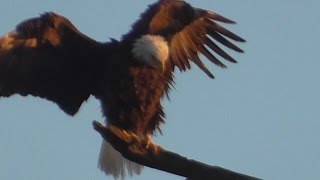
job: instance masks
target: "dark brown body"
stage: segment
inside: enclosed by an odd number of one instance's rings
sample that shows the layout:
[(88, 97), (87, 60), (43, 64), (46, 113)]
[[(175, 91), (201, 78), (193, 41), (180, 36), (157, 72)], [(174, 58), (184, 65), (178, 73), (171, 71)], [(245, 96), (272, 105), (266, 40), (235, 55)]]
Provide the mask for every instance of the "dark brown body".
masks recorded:
[(126, 130), (136, 133), (138, 135), (142, 135), (153, 134), (154, 130), (159, 128), (158, 125), (163, 121), (164, 115), (160, 101), (165, 92), (166, 84), (166, 80), (163, 72), (146, 65), (137, 63), (137, 60), (134, 59), (131, 54), (131, 47), (123, 45), (119, 42), (114, 41), (114, 46), (113, 56), (107, 60), (112, 62), (113, 66), (110, 68), (110, 62), (102, 63), (101, 68), (97, 77), (99, 82), (95, 84), (100, 85), (95, 95), (101, 101), (103, 112), (107, 119), (107, 122), (120, 128)]

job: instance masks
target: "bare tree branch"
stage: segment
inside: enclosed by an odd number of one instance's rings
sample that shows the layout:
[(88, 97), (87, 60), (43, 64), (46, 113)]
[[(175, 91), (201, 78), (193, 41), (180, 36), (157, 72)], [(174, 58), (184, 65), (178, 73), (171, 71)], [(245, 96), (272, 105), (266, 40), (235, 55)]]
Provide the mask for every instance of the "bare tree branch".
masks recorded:
[[(260, 180), (257, 178), (235, 172), (216, 166), (210, 166), (200, 162), (193, 160), (188, 159), (177, 154), (163, 149), (159, 146), (152, 147), (146, 146), (147, 140), (138, 137), (128, 133), (113, 126), (107, 128), (98, 122), (94, 120), (93, 125), (94, 129), (101, 134), (102, 137), (107, 141), (118, 151), (126, 158), (139, 164), (174, 174), (185, 177), (189, 180), (247, 180)], [(154, 151), (156, 147), (157, 151)]]

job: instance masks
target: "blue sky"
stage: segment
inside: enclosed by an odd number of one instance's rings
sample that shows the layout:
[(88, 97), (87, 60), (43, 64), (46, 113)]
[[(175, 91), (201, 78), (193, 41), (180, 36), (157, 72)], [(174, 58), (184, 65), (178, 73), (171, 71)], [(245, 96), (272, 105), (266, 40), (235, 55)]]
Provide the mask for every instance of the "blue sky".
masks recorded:
[[(279, 180), (320, 179), (319, 171), (320, 167), (320, 130), (320, 111), (319, 107), (320, 97), (320, 86), (318, 78), (320, 77), (319, 32), (320, 2), (315, 0), (300, 1), (296, 0), (242, 1), (229, 0), (219, 1), (207, 0), (199, 1), (193, 0), (189, 3), (195, 6), (211, 10), (237, 21), (238, 25), (227, 25), (229, 29), (244, 37), (248, 42), (240, 45), (246, 50), (245, 54), (230, 53), (240, 62), (236, 64), (228, 64), (228, 69), (221, 70), (207, 62), (208, 67), (214, 72), (216, 79), (212, 81), (196, 67), (186, 73), (176, 73), (176, 90), (171, 91), (171, 101), (164, 101), (167, 118), (166, 124), (162, 127), (164, 135), (155, 137), (157, 143), (168, 149), (199, 161), (267, 179)], [(85, 180), (91, 179), (98, 180), (111, 179), (96, 169), (101, 138), (91, 127), (91, 120), (102, 120), (99, 102), (93, 98), (83, 105), (80, 112), (74, 117), (67, 116), (53, 103), (32, 97), (15, 96), (5, 99), (0, 99), (0, 179), (15, 180), (25, 179), (40, 180), (72, 179)], [(106, 41), (109, 37), (118, 38), (127, 31), (131, 25), (152, 1), (148, 0), (134, 1), (109, 1), (101, 0), (83, 1), (71, 0), (67, 1), (31, 0), (1, 0), (0, 13), (0, 34), (4, 34), (14, 29), (15, 25), (27, 18), (36, 16), (45, 11), (53, 11), (65, 16), (82, 32), (99, 41)], [(175, 180), (183, 178), (152, 169), (146, 168), (142, 175), (131, 179)]]

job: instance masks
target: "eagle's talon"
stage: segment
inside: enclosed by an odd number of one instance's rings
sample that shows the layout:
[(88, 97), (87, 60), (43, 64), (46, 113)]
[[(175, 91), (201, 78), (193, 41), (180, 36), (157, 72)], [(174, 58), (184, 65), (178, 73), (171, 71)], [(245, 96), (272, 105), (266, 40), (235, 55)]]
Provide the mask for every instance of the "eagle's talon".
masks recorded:
[(147, 138), (146, 149), (153, 154), (157, 154), (163, 151), (163, 148), (162, 147), (155, 144), (153, 142), (150, 137)]

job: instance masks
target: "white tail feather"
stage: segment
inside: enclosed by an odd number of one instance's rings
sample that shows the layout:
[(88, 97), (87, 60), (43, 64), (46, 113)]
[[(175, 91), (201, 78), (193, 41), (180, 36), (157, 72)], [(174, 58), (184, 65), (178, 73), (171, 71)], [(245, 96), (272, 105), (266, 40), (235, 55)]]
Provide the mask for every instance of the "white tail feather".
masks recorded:
[(111, 144), (103, 140), (101, 147), (99, 158), (98, 167), (102, 171), (107, 175), (112, 175), (115, 179), (122, 178), (120, 179), (125, 179), (126, 174), (129, 174), (131, 176), (135, 174), (139, 175), (140, 174), (143, 167), (143, 166), (133, 162), (126, 159), (117, 151), (111, 146)]

